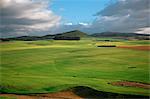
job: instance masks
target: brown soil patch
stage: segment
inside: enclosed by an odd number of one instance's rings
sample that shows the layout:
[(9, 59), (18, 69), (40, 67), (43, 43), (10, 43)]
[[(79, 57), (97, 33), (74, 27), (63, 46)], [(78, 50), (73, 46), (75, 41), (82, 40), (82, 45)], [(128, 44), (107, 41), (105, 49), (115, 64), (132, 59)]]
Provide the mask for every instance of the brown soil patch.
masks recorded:
[(131, 87), (135, 87), (147, 89), (150, 89), (150, 84), (147, 84), (135, 82), (121, 81), (117, 81), (119, 82), (113, 82), (110, 84), (117, 86), (122, 86)]
[(143, 50), (147, 51), (150, 50), (150, 46), (117, 46), (117, 48), (123, 48), (130, 49), (139, 50)]
[(65, 91), (58, 92), (54, 93), (40, 94), (31, 94), (25, 95), (9, 94), (0, 94), (0, 98), (2, 96), (7, 97), (14, 98), (12, 97), (19, 99), (129, 99), (127, 98), (134, 99), (138, 99), (136, 98), (145, 99), (149, 99), (149, 96), (142, 96), (142, 94), (136, 95), (121, 94), (117, 93), (105, 92), (96, 90), (92, 88), (84, 86), (76, 86), (78, 87), (74, 87)]
[(42, 94), (28, 95), (24, 95), (10, 94), (0, 94), (0, 96), (9, 97), (14, 97), (18, 99), (82, 99), (82, 98), (71, 91), (64, 91), (64, 92), (50, 93), (46, 94)]

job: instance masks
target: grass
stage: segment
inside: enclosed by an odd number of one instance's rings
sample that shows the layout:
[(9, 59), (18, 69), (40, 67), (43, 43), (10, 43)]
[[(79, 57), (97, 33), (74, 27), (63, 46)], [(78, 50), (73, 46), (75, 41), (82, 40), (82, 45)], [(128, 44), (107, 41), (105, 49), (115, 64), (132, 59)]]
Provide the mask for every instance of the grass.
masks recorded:
[(0, 96), (0, 99), (18, 99), (14, 97), (8, 97)]
[[(149, 95), (149, 91), (146, 89), (129, 87), (115, 86), (108, 84), (109, 82), (125, 80), (130, 81), (134, 81), (138, 82), (149, 83), (149, 51), (143, 51), (126, 49), (114, 48), (97, 48), (96, 46), (100, 44), (124, 45), (128, 45), (132, 46), (137, 45), (149, 45), (148, 41), (118, 41), (109, 43), (96, 41), (93, 37), (93, 39), (85, 39), (78, 41), (52, 41), (54, 40), (46, 41), (17, 41), (0, 43), (1, 47), (1, 68), (0, 66), (1, 74), (1, 80), (0, 82), (1, 92), (10, 93), (19, 93), (23, 94), (34, 93), (40, 93), (55, 92), (76, 86), (86, 86), (102, 91), (120, 93), (128, 94)], [(137, 67), (135, 68), (127, 68), (129, 67)]]

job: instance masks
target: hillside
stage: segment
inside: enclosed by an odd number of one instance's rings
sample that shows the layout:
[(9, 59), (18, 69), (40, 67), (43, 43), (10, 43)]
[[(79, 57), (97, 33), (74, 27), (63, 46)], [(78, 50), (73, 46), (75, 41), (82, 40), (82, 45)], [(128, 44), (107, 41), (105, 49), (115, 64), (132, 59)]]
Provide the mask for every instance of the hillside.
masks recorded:
[(89, 35), (85, 33), (78, 30), (73, 30), (75, 31), (71, 31), (57, 34), (50, 35), (40, 36), (23, 36), (19, 37), (7, 38), (0, 38), (1, 41), (5, 41), (16, 40), (31, 41), (40, 40), (45, 40), (54, 39), (56, 37), (77, 37), (81, 38), (86, 37), (105, 37), (103, 38), (107, 37), (112, 38), (110, 37), (114, 38), (127, 39), (132, 39), (145, 40), (149, 40), (150, 38), (150, 34), (143, 34), (131, 33), (127, 33), (111, 32), (107, 32), (97, 33)]
[(119, 36), (127, 37), (140, 36), (150, 36), (150, 34), (143, 34), (131, 33), (127, 33), (113, 32), (104, 32), (100, 33), (95, 33), (90, 36), (101, 37), (118, 37), (116, 36), (121, 37)]
[(39, 36), (23, 36), (19, 37), (7, 38), (1, 38), (0, 40), (4, 41), (19, 40), (28, 41), (43, 40), (54, 39), (56, 37), (78, 37), (83, 38), (81, 37), (85, 37), (89, 36), (85, 33), (78, 30), (73, 30), (75, 31), (71, 31), (58, 34), (51, 35)]
[(91, 36), (96, 37), (113, 37), (117, 38), (130, 39), (135, 39), (148, 40), (150, 39), (150, 34), (143, 34), (131, 33), (127, 33), (113, 32), (104, 32), (100, 33), (96, 33), (91, 35)]
[(58, 36), (70, 37), (85, 37), (89, 36), (85, 33), (78, 30), (73, 30), (75, 31), (71, 31), (60, 34), (55, 35)]
[[(45, 93), (50, 93), (68, 90), (70, 90), (70, 88), (74, 88), (78, 89), (76, 92), (85, 94), (90, 95), (82, 98), (92, 98), (88, 97), (92, 95), (99, 96), (95, 93), (98, 93), (101, 97), (102, 94), (111, 98), (110, 95), (117, 96), (117, 94), (124, 94), (136, 95), (149, 96), (149, 89), (145, 86), (149, 86), (149, 50), (143, 50), (149, 45), (147, 41), (138, 40), (134, 41), (125, 41), (119, 40), (116, 42), (100, 42), (96, 40), (90, 39), (84, 39), (77, 41), (55, 41), (57, 40), (50, 41), (46, 40), (40, 41), (34, 41), (30, 42), (22, 41), (16, 41), (5, 43), (1, 42), (1, 55), (2, 59), (1, 66), (1, 72), (2, 78), (0, 87), (1, 93), (7, 93), (22, 94), (20, 95), (27, 94), (34, 95)], [(104, 45), (103, 44), (111, 45), (115, 45), (118, 47), (96, 47), (99, 45)], [(105, 92), (118, 93), (114, 95), (112, 94), (103, 93)], [(43, 99), (48, 97), (42, 97)], [(27, 97), (23, 99), (28, 99)], [(66, 99), (71, 99), (70, 97)], [(120, 99), (120, 95), (118, 96)], [(98, 97), (98, 99), (102, 99)], [(96, 89), (93, 91), (91, 90)]]

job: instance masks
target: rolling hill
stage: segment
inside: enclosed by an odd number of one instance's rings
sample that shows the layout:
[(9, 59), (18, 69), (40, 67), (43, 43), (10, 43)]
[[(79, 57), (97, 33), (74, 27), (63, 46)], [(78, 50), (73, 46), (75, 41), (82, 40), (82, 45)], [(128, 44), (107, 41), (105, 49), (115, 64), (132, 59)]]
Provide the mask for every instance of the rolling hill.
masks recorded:
[(83, 37), (87, 37), (89, 35), (85, 33), (78, 30), (73, 30), (75, 31), (71, 31), (60, 34), (55, 35), (57, 36), (61, 36), (68, 37), (81, 37), (79, 38)]
[(107, 37), (111, 38), (109, 37), (124, 39), (134, 39), (145, 40), (149, 40), (150, 38), (150, 34), (143, 34), (131, 33), (127, 33), (113, 32), (109, 32), (95, 33), (90, 35), (86, 33), (82, 32), (78, 30), (73, 30), (75, 31), (71, 31), (57, 34), (50, 35), (40, 36), (23, 36), (19, 37), (7, 38), (0, 38), (1, 41), (5, 41), (16, 40), (31, 41), (40, 40), (45, 40), (54, 39), (56, 37), (77, 37), (81, 38), (86, 37), (101, 37), (104, 38), (102, 37), (106, 38), (104, 37), (108, 38)]
[(88, 37), (88, 34), (85, 33), (78, 30), (73, 30), (75, 31), (71, 31), (57, 34), (52, 35), (38, 36), (23, 36), (19, 37), (7, 38), (1, 38), (0, 40), (3, 41), (20, 40), (27, 41), (44, 40), (53, 39), (56, 37), (80, 37), (80, 38), (84, 37)]

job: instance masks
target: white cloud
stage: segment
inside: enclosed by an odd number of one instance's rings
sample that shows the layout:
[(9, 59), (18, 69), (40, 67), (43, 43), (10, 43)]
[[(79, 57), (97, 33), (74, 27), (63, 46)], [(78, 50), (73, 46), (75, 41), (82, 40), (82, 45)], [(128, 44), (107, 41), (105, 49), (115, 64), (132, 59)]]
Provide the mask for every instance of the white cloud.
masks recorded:
[(62, 26), (56, 30), (63, 31), (67, 31), (75, 29), (81, 30), (85, 32), (92, 33), (98, 33), (107, 31), (118, 32), (128, 33), (126, 32), (134, 33), (150, 33), (149, 27), (150, 29), (150, 24), (147, 22), (150, 20), (149, 17), (150, 11), (148, 6), (150, 2), (147, 0), (119, 0), (115, 3), (113, 3), (107, 6), (102, 10), (96, 14), (96, 18), (93, 22), (89, 24), (82, 22), (81, 22), (78, 24), (73, 24)]
[(80, 22), (79, 25), (81, 25), (86, 26), (90, 24), (86, 23)]
[(48, 7), (49, 2), (46, 0), (39, 1), (39, 0), (4, 0), (0, 1), (0, 8), (1, 12), (0, 19), (1, 17), (0, 31), (1, 29), (0, 33), (2, 37), (17, 36), (26, 35), (30, 35), (34, 34), (36, 35), (43, 34), (47, 32), (52, 28), (57, 27), (60, 23), (60, 21), (61, 17), (54, 14)]
[(137, 33), (141, 33), (144, 34), (142, 33), (146, 34), (150, 34), (150, 27), (146, 28), (141, 28), (135, 32)]
[[(4, 37), (14, 36), (31, 35), (44, 35), (51, 32), (52, 33), (58, 33), (72, 30), (76, 30), (76, 29), (91, 33), (99, 33), (105, 31), (127, 32), (146, 33), (150, 33), (150, 24), (147, 22), (150, 20), (149, 17), (150, 12), (149, 7), (149, 0), (118, 0), (118, 2), (114, 3), (113, 3), (109, 5), (101, 11), (96, 14), (96, 18), (93, 22), (89, 24), (90, 23), (81, 22), (77, 24), (74, 24), (70, 22), (66, 21), (66, 23), (62, 25), (63, 24), (60, 25), (61, 16), (55, 15), (53, 11), (48, 7), (49, 3), (50, 3), (49, 0), (0, 0), (0, 9), (1, 13), (0, 18), (1, 18), (0, 31), (0, 35)], [(64, 11), (65, 9), (60, 7), (60, 11)]]
[(91, 27), (92, 30), (90, 31), (94, 30), (96, 32), (110, 31), (123, 32), (140, 32), (138, 31), (140, 28), (141, 32), (140, 30), (141, 33), (143, 29), (143, 33), (149, 32), (150, 31), (145, 31), (145, 29), (150, 27), (150, 26), (149, 22), (148, 24), (150, 11), (149, 8), (149, 4), (150, 4), (149, 0), (118, 0), (118, 2), (114, 3), (109, 5), (101, 11), (97, 13), (97, 17), (95, 21), (94, 19), (93, 25)]
[(73, 25), (73, 23), (66, 23), (63, 25)]
[(120, 1), (125, 2), (127, 0), (117, 0)]

